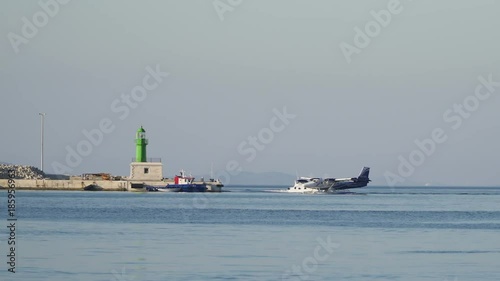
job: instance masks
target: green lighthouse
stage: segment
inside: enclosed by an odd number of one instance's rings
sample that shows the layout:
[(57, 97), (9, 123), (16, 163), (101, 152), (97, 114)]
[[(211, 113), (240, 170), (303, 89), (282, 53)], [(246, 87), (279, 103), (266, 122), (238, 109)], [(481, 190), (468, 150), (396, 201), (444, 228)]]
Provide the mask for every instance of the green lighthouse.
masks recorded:
[(148, 145), (148, 139), (147, 141), (145, 131), (142, 126), (137, 130), (136, 137), (136, 162), (147, 162), (146, 149), (147, 143)]

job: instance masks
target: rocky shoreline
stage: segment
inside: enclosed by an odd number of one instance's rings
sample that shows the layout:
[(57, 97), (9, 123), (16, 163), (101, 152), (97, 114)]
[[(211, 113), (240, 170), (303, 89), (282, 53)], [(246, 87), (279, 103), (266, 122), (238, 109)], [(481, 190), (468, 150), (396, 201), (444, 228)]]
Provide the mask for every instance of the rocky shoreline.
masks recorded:
[(46, 175), (41, 170), (36, 167), (32, 166), (21, 165), (1, 164), (0, 165), (0, 179), (9, 179), (9, 175), (8, 171), (10, 170), (14, 170), (15, 172), (15, 179), (42, 179), (46, 178)]

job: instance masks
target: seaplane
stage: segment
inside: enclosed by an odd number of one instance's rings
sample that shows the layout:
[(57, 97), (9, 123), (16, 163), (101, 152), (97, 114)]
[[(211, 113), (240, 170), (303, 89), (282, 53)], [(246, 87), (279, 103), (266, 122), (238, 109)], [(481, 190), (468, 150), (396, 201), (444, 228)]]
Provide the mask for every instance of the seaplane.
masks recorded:
[(285, 192), (298, 193), (311, 193), (330, 192), (332, 193), (339, 190), (343, 190), (355, 188), (359, 188), (367, 186), (370, 181), (369, 177), (370, 167), (363, 167), (358, 177), (348, 178), (326, 178), (300, 177), (296, 180), (294, 186), (288, 188)]

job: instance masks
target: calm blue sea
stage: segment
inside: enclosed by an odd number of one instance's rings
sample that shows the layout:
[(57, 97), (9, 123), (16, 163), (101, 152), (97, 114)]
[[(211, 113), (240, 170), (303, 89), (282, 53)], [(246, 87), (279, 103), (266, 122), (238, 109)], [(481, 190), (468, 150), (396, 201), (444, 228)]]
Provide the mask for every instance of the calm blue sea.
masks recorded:
[(405, 280), (463, 281), (467, 280), (500, 281), (500, 188), (438, 188), (424, 187), (406, 188), (368, 187), (349, 193), (330, 195), (311, 195), (270, 192), (284, 187), (229, 186), (224, 188), (230, 192), (215, 194), (89, 192), (17, 191), (16, 254), (16, 274), (7, 272), (7, 192), (0, 190), (0, 280), (49, 280), (53, 281), (84, 280), (122, 281), (157, 280)]

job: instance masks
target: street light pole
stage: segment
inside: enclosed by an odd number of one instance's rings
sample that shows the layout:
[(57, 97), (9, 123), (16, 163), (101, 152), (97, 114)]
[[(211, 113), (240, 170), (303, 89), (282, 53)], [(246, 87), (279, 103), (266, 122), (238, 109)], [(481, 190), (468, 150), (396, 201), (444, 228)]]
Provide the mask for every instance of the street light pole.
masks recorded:
[(47, 113), (39, 113), (39, 114), (41, 117), (41, 170), (43, 173), (44, 167), (44, 118), (46, 114)]

